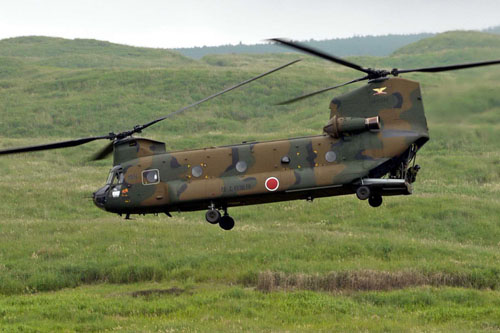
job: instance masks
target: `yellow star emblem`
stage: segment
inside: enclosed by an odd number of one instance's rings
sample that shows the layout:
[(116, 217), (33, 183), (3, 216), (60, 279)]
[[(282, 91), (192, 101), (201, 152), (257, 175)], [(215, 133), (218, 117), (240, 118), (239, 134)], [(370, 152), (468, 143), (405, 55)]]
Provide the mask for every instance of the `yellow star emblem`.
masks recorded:
[(376, 95), (384, 95), (388, 93), (386, 92), (385, 91), (387, 87), (383, 87), (381, 88), (375, 88), (372, 90), (376, 93), (372, 94), (375, 96)]

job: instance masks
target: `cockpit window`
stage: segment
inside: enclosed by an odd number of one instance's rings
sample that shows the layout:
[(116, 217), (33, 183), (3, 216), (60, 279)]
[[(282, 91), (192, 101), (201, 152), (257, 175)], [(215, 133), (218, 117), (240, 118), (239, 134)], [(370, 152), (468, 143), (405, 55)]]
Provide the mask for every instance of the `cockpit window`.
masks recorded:
[(115, 173), (112, 171), (111, 173), (110, 171), (108, 178), (106, 182), (106, 184), (111, 185), (115, 177)]
[(159, 174), (159, 170), (155, 169), (151, 169), (153, 170), (146, 170), (142, 172), (142, 183), (145, 185), (150, 185), (159, 183), (160, 179)]
[(110, 185), (121, 184), (122, 184), (124, 180), (124, 176), (121, 167), (115, 167), (110, 171), (106, 184)]

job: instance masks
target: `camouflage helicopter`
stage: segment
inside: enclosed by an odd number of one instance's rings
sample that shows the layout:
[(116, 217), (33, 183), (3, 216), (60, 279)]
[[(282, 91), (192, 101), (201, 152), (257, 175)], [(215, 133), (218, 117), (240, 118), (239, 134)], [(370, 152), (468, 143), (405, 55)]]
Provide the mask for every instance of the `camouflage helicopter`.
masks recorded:
[(143, 138), (137, 138), (133, 135), (156, 123), (210, 99), (296, 62), (292, 62), (231, 87), (163, 117), (124, 132), (42, 145), (2, 150), (0, 155), (77, 146), (96, 140), (107, 139), (113, 141), (95, 155), (93, 159), (101, 159), (113, 152), (113, 165), (105, 185), (92, 194), (96, 206), (110, 212), (124, 214), (129, 218), (130, 214), (164, 213), (170, 216), (171, 212), (206, 210), (206, 220), (228, 231), (234, 227), (234, 219), (228, 215), (228, 207), (302, 199), (307, 200), (330, 196), (354, 194), (361, 200), (367, 200), (372, 207), (381, 206), (383, 196), (412, 194), (412, 185), (420, 168), (415, 162), (417, 152), (429, 139), (419, 83), (396, 77), (400, 74), (414, 72), (438, 72), (498, 64), (500, 60), (404, 70), (394, 69), (390, 71), (367, 68), (301, 44), (282, 39), (272, 39), (272, 41), (362, 72), (364, 76), (339, 85), (333, 86), (280, 103), (287, 104), (353, 83), (368, 80), (366, 85), (333, 99), (330, 104), (330, 118), (320, 135), (262, 142), (246, 142), (234, 145), (167, 152), (164, 143)]

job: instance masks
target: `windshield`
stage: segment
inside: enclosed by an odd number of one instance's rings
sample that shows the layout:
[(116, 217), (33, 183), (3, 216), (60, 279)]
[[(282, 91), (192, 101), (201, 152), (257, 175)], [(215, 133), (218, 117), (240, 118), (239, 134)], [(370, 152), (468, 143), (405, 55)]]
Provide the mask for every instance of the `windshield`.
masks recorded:
[(115, 177), (115, 174), (112, 170), (109, 174), (109, 175), (107, 179), (106, 184), (110, 185), (110, 183), (111, 185)]
[(108, 185), (120, 184), (122, 183), (124, 179), (124, 174), (123, 176), (122, 168), (119, 166), (117, 166), (112, 169), (111, 170), (108, 176), (106, 183)]

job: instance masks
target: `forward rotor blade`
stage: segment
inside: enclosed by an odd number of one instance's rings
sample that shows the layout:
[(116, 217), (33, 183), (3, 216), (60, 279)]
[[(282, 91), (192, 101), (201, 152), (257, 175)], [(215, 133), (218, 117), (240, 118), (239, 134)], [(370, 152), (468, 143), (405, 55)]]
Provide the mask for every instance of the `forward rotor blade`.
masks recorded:
[(141, 126), (137, 126), (134, 132), (139, 132), (148, 127), (156, 123), (173, 116), (193, 107), (212, 99), (225, 93), (247, 84), (284, 68), (301, 61), (301, 59), (298, 59), (264, 73), (252, 78), (239, 83), (235, 85), (225, 89), (219, 92), (204, 98), (194, 103), (184, 107), (165, 116), (158, 119), (152, 121)]
[(113, 148), (114, 144), (113, 142), (110, 142), (103, 148), (92, 156), (90, 160), (92, 161), (101, 160), (105, 158), (110, 154), (113, 152)]
[(430, 67), (414, 69), (401, 70), (397, 69), (393, 69), (392, 74), (397, 75), (402, 73), (417, 72), (428, 72), (433, 73), (453, 70), (457, 70), (475, 67), (486, 66), (491, 65), (500, 64), (500, 60), (494, 60), (492, 61), (476, 62), (472, 63), (458, 64), (446, 66)]
[(23, 147), (17, 148), (13, 148), (0, 151), (0, 155), (29, 152), (56, 149), (71, 147), (82, 145), (88, 143), (92, 141), (104, 139), (112, 139), (108, 134), (107, 136), (91, 137), (72, 140), (59, 142), (40, 145)]
[(344, 66), (346, 66), (356, 70), (361, 71), (369, 75), (371, 72), (370, 70), (366, 69), (361, 66), (343, 59), (337, 57), (297, 42), (294, 42), (287, 40), (279, 38), (273, 38), (268, 41), (273, 41), (293, 49), (299, 50), (306, 53), (328, 60)]
[(342, 84), (326, 88), (310, 93), (301, 96), (282, 102), (281, 102), (276, 105), (284, 105), (294, 103), (301, 100), (311, 97), (315, 95), (347, 85), (353, 83), (361, 81), (366, 80), (370, 77), (366, 76), (365, 77), (359, 78)]

